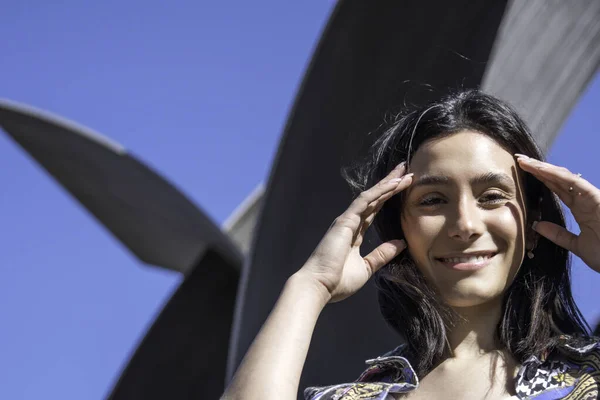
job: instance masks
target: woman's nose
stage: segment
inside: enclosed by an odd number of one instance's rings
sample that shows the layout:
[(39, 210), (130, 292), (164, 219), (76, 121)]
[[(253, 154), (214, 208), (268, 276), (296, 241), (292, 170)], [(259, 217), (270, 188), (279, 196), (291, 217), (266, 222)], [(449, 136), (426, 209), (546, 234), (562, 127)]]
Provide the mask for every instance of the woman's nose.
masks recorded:
[(461, 199), (457, 204), (455, 211), (456, 215), (450, 217), (449, 236), (458, 240), (465, 241), (471, 241), (483, 234), (484, 226), (481, 216), (480, 210), (477, 206), (475, 199)]

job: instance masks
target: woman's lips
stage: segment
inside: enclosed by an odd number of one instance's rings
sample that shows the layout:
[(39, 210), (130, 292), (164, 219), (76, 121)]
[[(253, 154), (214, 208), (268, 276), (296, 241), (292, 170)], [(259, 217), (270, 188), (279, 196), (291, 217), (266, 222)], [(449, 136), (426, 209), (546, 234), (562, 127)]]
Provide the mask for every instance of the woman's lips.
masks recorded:
[(491, 261), (496, 254), (494, 253), (489, 254), (481, 255), (464, 255), (459, 257), (437, 258), (435, 259), (446, 267), (454, 270), (467, 271), (479, 270), (485, 267), (491, 263)]

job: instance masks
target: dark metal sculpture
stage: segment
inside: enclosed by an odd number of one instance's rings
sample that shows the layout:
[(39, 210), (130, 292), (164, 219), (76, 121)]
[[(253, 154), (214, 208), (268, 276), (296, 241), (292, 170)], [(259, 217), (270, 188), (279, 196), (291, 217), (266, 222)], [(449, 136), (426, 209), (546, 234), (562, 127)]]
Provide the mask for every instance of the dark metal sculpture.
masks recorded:
[(597, 71), (600, 60), (600, 0), (584, 0), (573, 2), (538, 0), (514, 0), (506, 10), (482, 84), (484, 90), (508, 101), (515, 106), (532, 131), (543, 150), (547, 151), (558, 133), (563, 123)]
[(97, 133), (59, 117), (30, 107), (7, 101), (0, 101), (0, 127), (37, 161), (68, 191), (79, 201), (136, 256), (143, 262), (184, 273), (188, 273), (203, 256), (207, 249), (217, 249), (233, 265), (238, 269), (242, 259), (240, 252), (203, 211), (170, 183), (126, 151), (124, 147)]
[[(547, 150), (563, 121), (599, 65), (600, 54), (600, 1), (567, 2), (528, 0), (474, 2), (463, 0), (452, 1), (340, 0), (336, 6), (306, 74), (287, 125), (264, 197), (258, 196), (242, 219), (243, 239), (257, 222), (255, 244), (244, 262), (237, 247), (177, 190), (118, 147), (84, 130), (5, 103), (0, 104), (0, 125), (143, 261), (184, 272), (188, 276), (153, 325), (110, 395), (110, 399), (216, 398), (220, 394), (273, 305), (286, 278), (300, 267), (334, 218), (348, 205), (351, 195), (340, 177), (339, 168), (352, 162), (374, 138), (382, 119), (406, 103), (422, 103), (456, 87), (482, 87), (516, 105)], [(300, 386), (352, 380), (363, 368), (362, 360), (377, 355), (400, 342), (380, 318), (373, 288), (367, 287), (343, 303), (327, 306), (317, 326)], [(228, 357), (227, 379), (224, 366)]]
[(88, 129), (43, 112), (7, 101), (0, 101), (0, 126), (26, 151), (31, 155), (68, 191), (78, 200), (137, 257), (145, 263), (178, 271), (187, 276), (154, 323), (124, 371), (111, 398), (119, 399), (180, 398), (217, 398), (222, 391), (234, 306), (242, 260), (242, 255), (235, 244), (201, 210), (169, 183), (126, 151), (123, 147)]

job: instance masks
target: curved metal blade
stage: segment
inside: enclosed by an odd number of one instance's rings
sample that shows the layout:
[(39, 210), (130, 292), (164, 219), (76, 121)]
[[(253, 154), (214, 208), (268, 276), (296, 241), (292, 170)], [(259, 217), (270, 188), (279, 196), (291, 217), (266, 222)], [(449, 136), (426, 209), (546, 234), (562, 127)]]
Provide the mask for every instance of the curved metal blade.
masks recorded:
[(239, 275), (239, 270), (215, 251), (209, 251), (186, 278), (160, 314), (131, 359), (108, 399), (115, 400), (146, 399), (150, 400), (177, 399), (218, 399), (224, 389), (226, 362)]
[(241, 266), (242, 256), (236, 247), (211, 219), (171, 184), (147, 166), (128, 153), (123, 147), (90, 130), (50, 114), (6, 100), (0, 100), (0, 126), (131, 251), (143, 262), (185, 273), (199, 261), (207, 248), (217, 249), (235, 265)]
[(482, 85), (484, 90), (506, 100), (515, 106), (528, 125), (543, 150), (547, 152), (567, 117), (597, 71), (600, 62), (600, 0), (582, 0), (575, 2), (557, 2), (549, 4), (546, 0), (529, 0), (527, 1), (513, 1), (505, 14), (488, 68)]

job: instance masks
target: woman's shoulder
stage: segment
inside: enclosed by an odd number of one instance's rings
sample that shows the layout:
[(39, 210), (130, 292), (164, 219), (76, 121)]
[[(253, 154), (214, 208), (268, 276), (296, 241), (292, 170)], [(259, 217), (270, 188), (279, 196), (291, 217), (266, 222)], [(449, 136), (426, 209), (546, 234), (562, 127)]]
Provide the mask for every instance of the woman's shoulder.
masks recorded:
[(561, 335), (557, 339), (557, 344), (552, 350), (538, 356), (532, 356), (524, 362), (516, 377), (516, 391), (520, 398), (536, 398), (543, 395), (552, 395), (559, 396), (551, 398), (561, 398), (568, 395), (574, 400), (598, 397), (600, 382), (600, 338), (592, 336)]
[(346, 400), (380, 398), (386, 398), (387, 394), (404, 393), (415, 389), (418, 385), (418, 378), (406, 356), (406, 345), (403, 344), (390, 351), (376, 358), (365, 361), (367, 367), (355, 381), (327, 386), (312, 386), (304, 389), (304, 400)]
[(571, 353), (575, 355), (582, 355), (580, 356), (590, 355), (599, 351), (600, 351), (600, 337), (595, 336), (577, 335), (560, 335), (558, 343), (558, 348), (564, 351)]
[[(515, 385), (519, 398), (534, 398), (545, 395), (560, 395), (560, 398), (570, 393), (574, 400), (598, 397), (600, 383), (600, 337), (590, 336), (561, 335), (557, 339), (555, 348), (545, 354), (531, 357), (524, 362), (517, 375)], [(327, 386), (312, 386), (305, 389), (304, 394), (305, 400), (335, 400), (380, 399), (386, 398), (387, 394), (398, 394), (412, 391), (418, 387), (418, 378), (407, 358), (409, 354), (404, 344), (376, 358), (366, 360), (367, 368), (355, 381)]]

